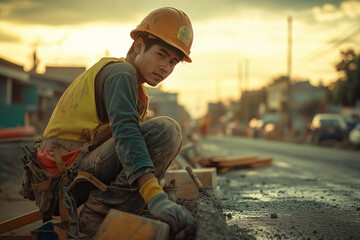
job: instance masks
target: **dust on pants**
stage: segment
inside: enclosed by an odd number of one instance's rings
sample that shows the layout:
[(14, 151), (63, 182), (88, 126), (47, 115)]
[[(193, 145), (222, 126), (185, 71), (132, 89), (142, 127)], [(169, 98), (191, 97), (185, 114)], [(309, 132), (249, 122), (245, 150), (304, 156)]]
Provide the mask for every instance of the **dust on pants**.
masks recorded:
[[(86, 156), (79, 167), (79, 170), (89, 172), (105, 183), (109, 185), (109, 189), (106, 193), (96, 189), (91, 191), (85, 206), (95, 212), (105, 216), (111, 207), (123, 211), (138, 214), (143, 210), (145, 204), (143, 199), (139, 193), (139, 187), (137, 183), (130, 185), (126, 176), (125, 171), (121, 164), (116, 151), (114, 138), (112, 137)], [(176, 121), (168, 117), (158, 117), (144, 122), (140, 124), (140, 129), (146, 143), (150, 157), (154, 163), (155, 171), (155, 176), (160, 180), (163, 176), (166, 170), (179, 151), (181, 146), (182, 140), (181, 128)]]

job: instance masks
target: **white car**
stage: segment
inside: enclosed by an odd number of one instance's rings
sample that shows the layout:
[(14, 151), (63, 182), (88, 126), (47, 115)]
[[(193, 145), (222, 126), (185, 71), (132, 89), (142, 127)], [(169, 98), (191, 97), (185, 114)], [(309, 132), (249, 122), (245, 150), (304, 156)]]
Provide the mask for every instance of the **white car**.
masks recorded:
[(353, 130), (352, 129), (349, 135), (349, 139), (351, 143), (357, 146), (360, 146), (360, 123), (358, 123)]

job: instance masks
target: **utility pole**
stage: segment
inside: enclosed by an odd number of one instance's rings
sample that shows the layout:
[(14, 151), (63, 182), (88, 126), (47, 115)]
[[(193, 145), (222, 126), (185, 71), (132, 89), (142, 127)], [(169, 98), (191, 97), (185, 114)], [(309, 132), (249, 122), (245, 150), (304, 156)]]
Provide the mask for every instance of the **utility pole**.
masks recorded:
[(247, 57), (245, 60), (245, 81), (244, 86), (245, 84), (244, 88), (246, 92), (248, 90), (249, 80), (249, 60)]
[(216, 93), (216, 99), (219, 103), (221, 100), (221, 94), (220, 79), (218, 76), (216, 79), (216, 85), (215, 89)]
[(239, 96), (239, 100), (241, 99), (242, 95), (242, 89), (243, 73), (243, 65), (241, 60), (239, 60), (238, 63), (238, 86)]
[(246, 120), (248, 116), (247, 116), (249, 111), (248, 108), (249, 108), (247, 104), (245, 104), (246, 93), (248, 89), (249, 81), (249, 59), (245, 58), (244, 62), (240, 60), (238, 62), (238, 81), (239, 95), (239, 99), (241, 106), (240, 105), (242, 114), (241, 115), (244, 121), (245, 120)]
[(243, 110), (244, 112), (244, 118), (246, 121), (249, 120), (250, 113), (249, 108), (249, 104), (246, 104), (246, 102), (249, 97), (248, 87), (249, 83), (249, 59), (247, 58), (245, 59), (244, 74), (244, 88), (245, 94), (243, 102), (244, 103), (243, 107), (244, 106)]
[(288, 16), (288, 35), (287, 54), (287, 105), (287, 127), (288, 133), (289, 135), (292, 131), (292, 83), (291, 79), (292, 63), (292, 16)]

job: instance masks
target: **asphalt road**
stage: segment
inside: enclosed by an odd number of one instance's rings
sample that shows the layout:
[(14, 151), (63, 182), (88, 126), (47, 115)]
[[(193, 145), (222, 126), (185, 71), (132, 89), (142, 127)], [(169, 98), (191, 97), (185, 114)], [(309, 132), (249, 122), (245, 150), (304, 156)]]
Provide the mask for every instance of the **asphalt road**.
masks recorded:
[[(222, 203), (227, 222), (238, 235), (238, 239), (360, 239), (360, 151), (341, 150), (324, 147), (318, 147), (246, 138), (210, 136), (208, 139), (198, 141), (198, 151), (205, 156), (239, 156), (256, 155), (260, 157), (273, 157), (273, 165), (269, 167), (235, 170), (223, 174), (219, 174), (217, 178), (219, 197)], [(18, 156), (22, 151), (17, 143), (2, 144), (0, 146), (0, 221), (8, 219), (36, 209), (35, 203), (24, 199), (17, 193), (20, 183), (22, 168), (18, 161)], [(41, 221), (10, 232), (4, 235), (22, 234), (39, 226)]]
[(218, 175), (217, 179), (219, 196), (228, 222), (238, 233), (239, 239), (360, 239), (360, 151), (355, 151), (313, 146), (246, 138), (210, 136), (206, 139), (199, 140), (198, 149), (201, 155), (208, 156), (246, 156), (273, 157), (273, 166), (258, 168), (234, 170)]

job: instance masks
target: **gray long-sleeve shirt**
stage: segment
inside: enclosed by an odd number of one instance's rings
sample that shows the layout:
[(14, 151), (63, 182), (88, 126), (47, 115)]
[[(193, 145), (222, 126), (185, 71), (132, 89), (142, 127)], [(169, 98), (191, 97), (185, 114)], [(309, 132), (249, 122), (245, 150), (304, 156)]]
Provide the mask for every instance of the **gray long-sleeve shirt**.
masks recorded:
[(95, 98), (98, 116), (100, 121), (104, 123), (109, 122), (113, 137), (115, 138), (116, 150), (120, 161), (124, 169), (130, 184), (133, 184), (136, 179), (148, 172), (154, 172), (155, 170), (152, 160), (150, 158), (146, 144), (140, 130), (139, 115), (137, 108), (138, 94), (138, 88), (136, 74), (136, 69), (130, 64), (126, 62), (117, 62), (108, 64), (97, 74), (95, 81)]

